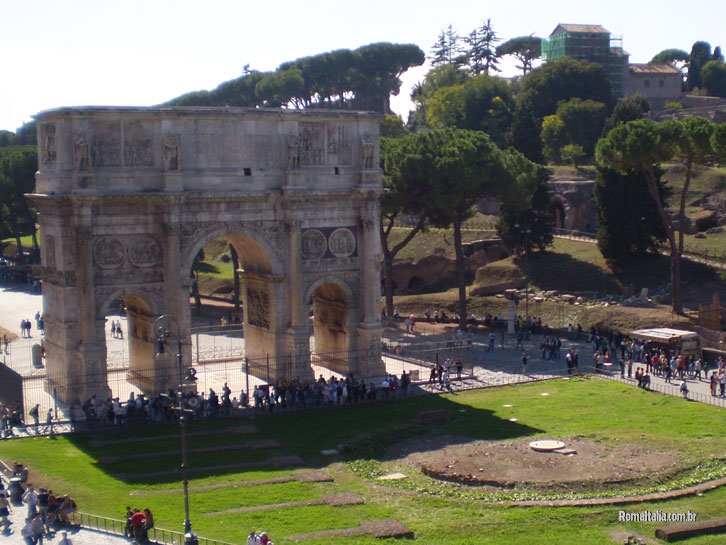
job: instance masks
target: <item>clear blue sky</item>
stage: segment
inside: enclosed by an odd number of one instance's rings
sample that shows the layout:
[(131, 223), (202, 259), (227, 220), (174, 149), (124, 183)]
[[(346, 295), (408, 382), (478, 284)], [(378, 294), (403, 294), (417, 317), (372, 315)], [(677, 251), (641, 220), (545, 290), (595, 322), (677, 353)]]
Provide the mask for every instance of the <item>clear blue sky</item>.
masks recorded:
[[(671, 46), (689, 51), (694, 41), (703, 40), (726, 48), (726, 1), (692, 5), (672, 0), (613, 0), (597, 2), (563, 0), (531, 1), (416, 0), (368, 0), (359, 2), (322, 0), (299, 1), (211, 0), (0, 0), (0, 49), (3, 53), (0, 84), (0, 129), (15, 130), (37, 112), (55, 107), (86, 105), (153, 105), (193, 90), (212, 89), (220, 83), (239, 76), (245, 63), (258, 70), (273, 70), (282, 62), (339, 48), (353, 48), (379, 41), (416, 44), (428, 54), (440, 31), (451, 23), (459, 34), (466, 34), (489, 17), (497, 34), (504, 39), (522, 35), (548, 36), (558, 23), (601, 24), (614, 35), (622, 35), (625, 49), (631, 54), (631, 62), (646, 62), (656, 53)], [(423, 77), (426, 67), (405, 74), (402, 95), (406, 97), (411, 84)], [(393, 108), (405, 116), (409, 108), (405, 100), (393, 100)], [(517, 71), (511, 68), (504, 73), (511, 76)]]

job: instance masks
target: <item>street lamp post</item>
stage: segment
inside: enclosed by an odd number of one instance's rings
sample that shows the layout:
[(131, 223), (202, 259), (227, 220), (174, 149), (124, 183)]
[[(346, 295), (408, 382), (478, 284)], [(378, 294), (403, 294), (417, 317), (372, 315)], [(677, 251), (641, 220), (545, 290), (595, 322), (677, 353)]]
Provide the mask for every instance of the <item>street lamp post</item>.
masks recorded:
[[(525, 325), (528, 326), (529, 318), (528, 305), (530, 286), (528, 272), (528, 236), (530, 233), (528, 226), (528, 212), (526, 209), (523, 214), (524, 231), (523, 229), (525, 248), (525, 275), (526, 279), (525, 298)], [(515, 228), (520, 228), (519, 224), (515, 222)]]
[[(179, 324), (171, 315), (162, 315), (154, 321), (154, 330), (156, 331), (159, 355), (164, 353), (166, 340), (174, 336), (174, 332), (165, 327), (169, 323), (174, 324), (176, 331), (177, 346), (178, 388), (178, 399), (179, 421), (181, 438), (182, 470), (185, 514), (184, 527), (184, 545), (198, 545), (198, 539), (193, 532), (189, 514), (188, 473), (186, 438), (186, 420), (183, 402), (184, 386), (184, 378), (182, 374), (182, 343)], [(189, 369), (188, 376), (193, 377), (193, 369)]]

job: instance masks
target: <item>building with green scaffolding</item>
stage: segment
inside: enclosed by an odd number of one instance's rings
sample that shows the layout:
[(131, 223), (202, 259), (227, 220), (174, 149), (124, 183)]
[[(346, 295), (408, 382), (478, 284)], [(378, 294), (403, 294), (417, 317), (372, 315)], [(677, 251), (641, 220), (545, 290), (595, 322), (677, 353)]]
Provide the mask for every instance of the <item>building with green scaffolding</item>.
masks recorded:
[(558, 24), (547, 40), (542, 40), (542, 58), (544, 62), (553, 62), (564, 56), (568, 56), (580, 60), (585, 60), (603, 65), (616, 98), (622, 98), (624, 94), (624, 81), (628, 64), (628, 53), (622, 49), (622, 37), (612, 36), (608, 30), (598, 25)]

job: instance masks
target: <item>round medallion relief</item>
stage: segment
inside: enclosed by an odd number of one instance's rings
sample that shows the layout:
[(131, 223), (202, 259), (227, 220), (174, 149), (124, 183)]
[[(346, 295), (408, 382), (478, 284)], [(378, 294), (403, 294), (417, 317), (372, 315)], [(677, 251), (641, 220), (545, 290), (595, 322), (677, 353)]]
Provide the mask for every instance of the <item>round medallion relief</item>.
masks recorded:
[(152, 267), (156, 265), (160, 262), (161, 251), (159, 243), (153, 238), (149, 236), (141, 236), (133, 238), (129, 245), (128, 250), (129, 261), (136, 266), (141, 267)]
[(320, 231), (316, 229), (309, 229), (302, 233), (301, 237), (302, 255), (303, 259), (316, 259), (320, 258), (325, 254), (326, 248), (326, 239), (324, 234)]
[(113, 236), (107, 236), (99, 238), (94, 247), (93, 255), (95, 263), (102, 268), (117, 268), (123, 263), (125, 256), (125, 249), (122, 242), (117, 238)]
[(355, 235), (348, 228), (338, 228), (330, 235), (329, 246), (331, 253), (336, 257), (348, 257), (355, 251), (356, 245)]

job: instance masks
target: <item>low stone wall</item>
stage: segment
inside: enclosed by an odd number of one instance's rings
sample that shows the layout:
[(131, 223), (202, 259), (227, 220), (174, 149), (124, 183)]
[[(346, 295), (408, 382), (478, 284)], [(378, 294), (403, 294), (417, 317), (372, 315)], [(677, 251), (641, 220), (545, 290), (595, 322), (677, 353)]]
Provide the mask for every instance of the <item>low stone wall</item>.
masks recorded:
[[(440, 255), (431, 255), (414, 262), (413, 260), (399, 261), (394, 262), (393, 269), (393, 277), (396, 294), (424, 292), (448, 283), (455, 284), (456, 268), (455, 259)], [(499, 260), (508, 256), (508, 252), (500, 238), (476, 241), (464, 245), (466, 275), (473, 277), (477, 269), (489, 263)]]

